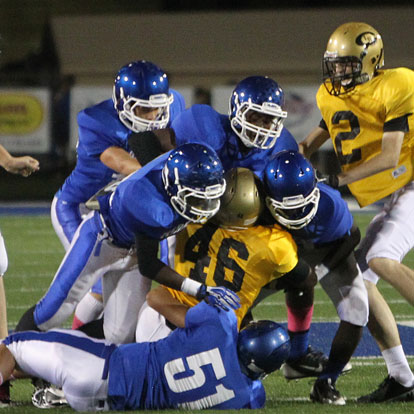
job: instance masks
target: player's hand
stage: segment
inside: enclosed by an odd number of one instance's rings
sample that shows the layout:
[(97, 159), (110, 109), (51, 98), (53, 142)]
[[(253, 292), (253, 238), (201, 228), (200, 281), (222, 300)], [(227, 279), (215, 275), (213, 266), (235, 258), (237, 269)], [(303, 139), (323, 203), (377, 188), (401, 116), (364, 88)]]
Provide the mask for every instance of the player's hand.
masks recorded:
[(240, 299), (238, 295), (231, 290), (224, 287), (214, 287), (202, 285), (199, 290), (197, 294), (197, 299), (202, 300), (204, 299), (209, 305), (217, 307), (227, 311), (230, 309), (236, 310), (236, 309), (240, 308)]
[(19, 174), (25, 177), (27, 177), (33, 173), (39, 170), (39, 161), (29, 156), (23, 156), (21, 157), (13, 157), (9, 160), (5, 166), (5, 169), (9, 172), (15, 174)]
[(339, 180), (337, 175), (331, 174), (324, 174), (319, 171), (316, 171), (316, 175), (318, 182), (323, 182), (335, 189), (338, 189), (339, 185)]

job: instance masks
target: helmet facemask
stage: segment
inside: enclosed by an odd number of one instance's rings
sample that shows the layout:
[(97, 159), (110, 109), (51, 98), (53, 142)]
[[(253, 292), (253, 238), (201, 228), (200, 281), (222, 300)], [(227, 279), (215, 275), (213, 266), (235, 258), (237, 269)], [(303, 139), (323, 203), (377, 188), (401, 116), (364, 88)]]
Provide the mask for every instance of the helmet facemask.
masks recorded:
[(165, 165), (162, 172), (162, 175), (165, 188), (170, 196), (170, 200), (171, 204), (178, 214), (190, 221), (196, 223), (204, 223), (216, 214), (220, 207), (220, 198), (224, 193), (226, 186), (224, 178), (221, 183), (207, 186), (203, 188), (195, 188), (180, 184), (179, 173), (177, 168), (174, 169), (174, 183), (170, 183), (168, 178), (169, 172), (167, 165)]
[(283, 198), (282, 202), (276, 200), (270, 197), (266, 197), (266, 204), (270, 212), (277, 222), (290, 229), (298, 230), (306, 226), (314, 217), (318, 209), (320, 194), (319, 190), (316, 186), (309, 195), (305, 197), (301, 194), (295, 196), (285, 197)]
[[(260, 105), (251, 102), (251, 100), (239, 103), (238, 96), (235, 96), (234, 102), (236, 109), (235, 115), (231, 119), (231, 126), (233, 130), (238, 136), (246, 147), (251, 148), (267, 149), (272, 148), (275, 144), (277, 139), (280, 135), (283, 128), (283, 121), (287, 116), (287, 112), (282, 110), (280, 106), (271, 102), (265, 102)], [(247, 117), (251, 115), (250, 111), (254, 111), (262, 115), (268, 115), (273, 117), (270, 129), (258, 126), (253, 123), (248, 121)]]
[[(151, 95), (148, 100), (138, 98), (131, 96), (125, 96), (122, 86), (120, 89), (120, 100), (123, 101), (122, 109), (118, 110), (118, 115), (121, 122), (128, 128), (134, 132), (140, 132), (165, 128), (168, 124), (170, 117), (170, 106), (173, 101), (173, 95), (161, 94), (155, 95)], [(158, 113), (155, 119), (152, 120), (141, 117), (136, 114), (136, 109), (140, 107), (143, 108), (158, 109)], [(117, 102), (115, 92), (115, 85), (113, 91), (113, 98), (114, 102)]]
[(369, 79), (368, 75), (361, 73), (362, 69), (362, 64), (358, 58), (352, 56), (340, 57), (330, 57), (329, 52), (326, 52), (323, 61), (323, 76), (324, 84), (330, 94), (336, 96), (347, 93), (353, 90), (356, 85), (367, 82)]

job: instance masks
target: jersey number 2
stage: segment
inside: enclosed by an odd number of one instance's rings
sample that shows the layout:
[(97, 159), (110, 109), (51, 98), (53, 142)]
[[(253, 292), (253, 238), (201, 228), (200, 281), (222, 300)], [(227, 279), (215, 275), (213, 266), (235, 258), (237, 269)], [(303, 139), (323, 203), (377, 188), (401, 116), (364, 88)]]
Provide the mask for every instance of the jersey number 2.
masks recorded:
[(348, 121), (351, 130), (346, 132), (342, 132), (338, 133), (335, 137), (335, 145), (337, 153), (337, 157), (341, 165), (351, 164), (352, 163), (361, 160), (361, 149), (359, 148), (352, 150), (351, 154), (345, 155), (343, 154), (342, 143), (343, 141), (355, 139), (360, 132), (360, 126), (358, 118), (353, 112), (349, 111), (339, 111), (334, 114), (332, 118), (332, 124), (337, 125), (342, 121)]

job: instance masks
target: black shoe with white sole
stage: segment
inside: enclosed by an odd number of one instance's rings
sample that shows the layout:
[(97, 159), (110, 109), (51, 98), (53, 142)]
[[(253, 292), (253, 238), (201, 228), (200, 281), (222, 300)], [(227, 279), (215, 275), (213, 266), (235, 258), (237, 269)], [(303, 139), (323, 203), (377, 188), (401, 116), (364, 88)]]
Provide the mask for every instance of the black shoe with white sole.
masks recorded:
[[(328, 363), (328, 357), (323, 352), (315, 350), (310, 346), (309, 346), (305, 355), (297, 359), (285, 362), (282, 367), (283, 374), (287, 380), (295, 380), (303, 378), (319, 376), (326, 367)], [(342, 374), (349, 372), (352, 368), (352, 365), (348, 362), (344, 368)]]
[(361, 397), (357, 399), (357, 403), (372, 403), (395, 402), (403, 402), (414, 401), (414, 384), (410, 387), (406, 387), (396, 381), (393, 377), (387, 376), (384, 380), (379, 386), (376, 390), (369, 394)]
[(340, 405), (345, 405), (346, 403), (345, 398), (341, 396), (341, 395), (332, 382), (330, 378), (326, 379), (317, 379), (314, 384), (311, 391), (310, 395), (310, 399), (314, 402), (323, 404)]

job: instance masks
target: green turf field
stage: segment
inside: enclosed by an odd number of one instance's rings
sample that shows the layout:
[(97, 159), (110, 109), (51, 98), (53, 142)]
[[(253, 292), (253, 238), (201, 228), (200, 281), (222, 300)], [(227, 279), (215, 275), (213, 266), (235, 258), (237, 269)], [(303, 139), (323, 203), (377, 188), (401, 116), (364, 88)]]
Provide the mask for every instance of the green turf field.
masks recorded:
[[(13, 329), (23, 312), (35, 303), (45, 292), (63, 256), (64, 252), (54, 232), (48, 216), (0, 216), (0, 227), (6, 242), (9, 259), (9, 268), (5, 279), (8, 307), (9, 328)], [(372, 391), (382, 380), (387, 373), (381, 358), (352, 358), (353, 368), (352, 372), (338, 380), (337, 387), (348, 400), (348, 404), (343, 407), (330, 407), (311, 403), (308, 398), (312, 382), (306, 379), (295, 382), (287, 382), (278, 371), (264, 380), (268, 396), (266, 408), (258, 411), (268, 414), (277, 412), (285, 414), (344, 413), (385, 413), (392, 414), (414, 412), (414, 403), (397, 403), (384, 405), (366, 406), (357, 405), (351, 401), (361, 395)], [(17, 402), (15, 406), (2, 409), (4, 413), (32, 413), (40, 411), (29, 404), (33, 386), (27, 381), (14, 382), (12, 390), (12, 399)], [(398, 322), (405, 322), (414, 320), (413, 310), (390, 286), (380, 283), (381, 290), (388, 301)], [(258, 307), (255, 314), (256, 320), (265, 318), (281, 321), (286, 321), (283, 295), (274, 295)], [(321, 289), (316, 287), (314, 321), (338, 321), (334, 307)], [(363, 232), (372, 215), (367, 214), (356, 214), (355, 217)], [(414, 267), (414, 253), (410, 252), (405, 261), (408, 266)], [(67, 408), (53, 409), (49, 412), (59, 411), (61, 414), (72, 411)], [(171, 410), (167, 413), (179, 412)], [(410, 356), (410, 362), (414, 361)]]

